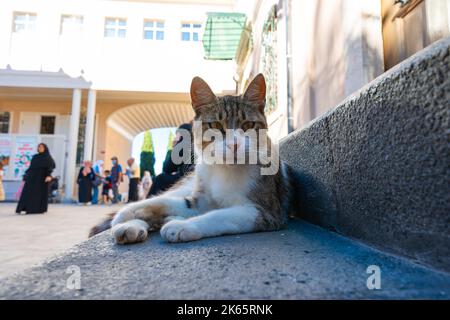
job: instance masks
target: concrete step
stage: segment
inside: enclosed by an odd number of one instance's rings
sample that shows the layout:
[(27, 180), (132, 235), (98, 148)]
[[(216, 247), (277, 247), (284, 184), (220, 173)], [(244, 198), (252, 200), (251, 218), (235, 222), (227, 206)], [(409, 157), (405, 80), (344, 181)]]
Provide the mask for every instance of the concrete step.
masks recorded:
[[(450, 299), (450, 275), (429, 269), (393, 255), (389, 255), (311, 224), (293, 220), (284, 231), (214, 238), (181, 244), (168, 244), (156, 233), (145, 243), (126, 246), (118, 246), (113, 244), (108, 231), (78, 245), (72, 249), (33, 268), (2, 280), (0, 284), (0, 298), (5, 299), (225, 299), (380, 299), (388, 298), (403, 299)], [(367, 267), (377, 265), (381, 271), (381, 289), (369, 290), (367, 286)], [(74, 266), (80, 270), (81, 290), (67, 289), (67, 281), (71, 275), (67, 270)]]
[(338, 106), (303, 129), (291, 134), (280, 143), (281, 157), (297, 170), (299, 185), (297, 196), (298, 209), (297, 216), (318, 225), (440, 269), (450, 272), (450, 194), (449, 190), (450, 172), (449, 132), (450, 121), (450, 37), (432, 45), (381, 76)]

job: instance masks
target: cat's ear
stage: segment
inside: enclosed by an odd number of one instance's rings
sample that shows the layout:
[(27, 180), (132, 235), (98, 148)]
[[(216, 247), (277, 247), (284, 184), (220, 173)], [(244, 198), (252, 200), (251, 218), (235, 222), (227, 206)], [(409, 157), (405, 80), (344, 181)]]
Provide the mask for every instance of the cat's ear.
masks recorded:
[(261, 112), (264, 112), (266, 93), (266, 84), (264, 76), (260, 72), (253, 80), (249, 85), (243, 96), (245, 100), (257, 104)]
[(195, 112), (199, 112), (202, 106), (209, 104), (215, 103), (217, 100), (217, 98), (209, 86), (204, 80), (199, 77), (194, 77), (191, 84), (190, 92), (192, 105)]

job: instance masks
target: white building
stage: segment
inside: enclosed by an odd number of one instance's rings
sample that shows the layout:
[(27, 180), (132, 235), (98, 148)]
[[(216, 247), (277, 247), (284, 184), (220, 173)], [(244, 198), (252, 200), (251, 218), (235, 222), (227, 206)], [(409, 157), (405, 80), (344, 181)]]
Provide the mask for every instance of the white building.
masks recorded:
[(64, 175), (68, 199), (73, 195), (75, 167), (82, 159), (103, 159), (107, 161), (115, 154), (123, 162), (131, 153), (131, 142), (138, 133), (151, 128), (176, 126), (193, 118), (188, 93), (191, 78), (197, 74), (207, 80), (217, 94), (241, 93), (256, 74), (263, 72), (268, 85), (266, 113), (271, 137), (276, 141), (320, 116), (384, 72), (437, 40), (450, 36), (450, 0), (164, 0), (1, 0), (0, 5), (0, 148), (0, 155), (9, 151), (14, 168), (8, 170), (6, 179), (19, 183), (21, 170), (26, 166), (26, 158), (19, 154), (42, 140), (50, 143), (50, 147), (58, 162), (58, 174)]
[(68, 199), (74, 194), (76, 167), (83, 159), (104, 159), (106, 163), (115, 154), (122, 163), (130, 156), (132, 140), (137, 134), (150, 128), (173, 127), (192, 119), (189, 95), (190, 80), (197, 74), (208, 81), (217, 93), (235, 93), (236, 84), (233, 78), (236, 70), (234, 61), (213, 61), (204, 59), (204, 50), (201, 42), (208, 12), (231, 12), (233, 1), (223, 0), (116, 1), (112, 0), (1, 0), (0, 5), (0, 104), (1, 151), (5, 156), (9, 151), (10, 163), (5, 178), (10, 198), (20, 180), (26, 161), (18, 162), (23, 152), (33, 153), (38, 142), (44, 141), (50, 144), (51, 151), (57, 162), (57, 175), (63, 175)]

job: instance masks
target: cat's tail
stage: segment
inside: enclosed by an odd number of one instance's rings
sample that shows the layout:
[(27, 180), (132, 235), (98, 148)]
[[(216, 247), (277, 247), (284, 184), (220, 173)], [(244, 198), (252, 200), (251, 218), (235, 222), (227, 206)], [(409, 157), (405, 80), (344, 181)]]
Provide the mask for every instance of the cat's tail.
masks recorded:
[(90, 229), (89, 235), (88, 237), (90, 238), (102, 232), (111, 228), (111, 223), (116, 213), (111, 213), (109, 214), (108, 214), (106, 218), (105, 218), (99, 223)]

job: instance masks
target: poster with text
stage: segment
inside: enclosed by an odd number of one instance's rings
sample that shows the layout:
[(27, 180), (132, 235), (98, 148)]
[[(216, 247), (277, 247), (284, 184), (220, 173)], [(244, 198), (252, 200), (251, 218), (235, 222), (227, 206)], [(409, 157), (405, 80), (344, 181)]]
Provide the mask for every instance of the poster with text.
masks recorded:
[(3, 166), (3, 171), (4, 171), (3, 175), (5, 178), (8, 174), (8, 169), (10, 168), (9, 164), (10, 164), (11, 151), (12, 145), (12, 138), (9, 136), (1, 136), (0, 134), (0, 162)]
[(23, 137), (16, 137), (16, 148), (14, 159), (14, 179), (21, 180), (25, 172), (28, 168), (30, 164), (32, 156), (36, 153), (37, 143), (37, 137), (33, 136), (27, 136)]

